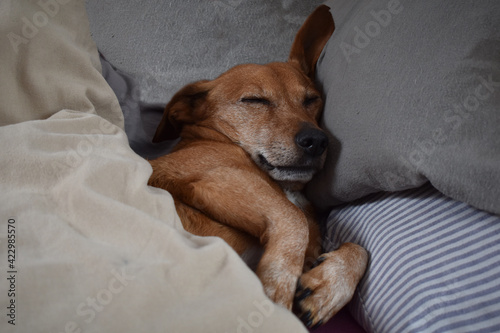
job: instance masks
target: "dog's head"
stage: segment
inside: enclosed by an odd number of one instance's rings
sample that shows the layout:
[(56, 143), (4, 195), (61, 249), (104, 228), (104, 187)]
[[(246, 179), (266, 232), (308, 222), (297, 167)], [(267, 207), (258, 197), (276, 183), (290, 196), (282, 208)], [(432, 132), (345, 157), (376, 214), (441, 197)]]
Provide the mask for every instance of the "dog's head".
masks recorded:
[(278, 182), (307, 183), (323, 164), (329, 138), (318, 128), (318, 121), (322, 107), (322, 97), (313, 84), (316, 63), (325, 44), (334, 30), (333, 21), (327, 6), (319, 6), (308, 18), (299, 31), (293, 43), (288, 62), (278, 62), (265, 65), (248, 64), (236, 66), (213, 80), (196, 82), (186, 86), (179, 91), (166, 106), (163, 118), (152, 141), (157, 142), (191, 135), (202, 128), (216, 131), (244, 149), (251, 157), (256, 164)]

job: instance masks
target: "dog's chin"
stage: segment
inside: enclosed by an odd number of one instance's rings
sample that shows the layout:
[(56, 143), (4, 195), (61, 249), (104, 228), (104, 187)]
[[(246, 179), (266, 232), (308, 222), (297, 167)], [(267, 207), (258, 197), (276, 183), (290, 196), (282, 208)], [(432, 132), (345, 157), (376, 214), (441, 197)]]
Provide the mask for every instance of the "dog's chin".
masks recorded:
[(310, 168), (292, 167), (280, 167), (275, 169), (268, 172), (271, 177), (275, 180), (279, 182), (286, 182), (299, 183), (304, 184), (310, 181), (314, 175), (316, 171)]
[(304, 184), (310, 181), (319, 168), (313, 165), (293, 165), (277, 166), (270, 163), (263, 155), (259, 154), (256, 161), (260, 168), (267, 172), (270, 176), (270, 177), (279, 182), (289, 182), (300, 183)]

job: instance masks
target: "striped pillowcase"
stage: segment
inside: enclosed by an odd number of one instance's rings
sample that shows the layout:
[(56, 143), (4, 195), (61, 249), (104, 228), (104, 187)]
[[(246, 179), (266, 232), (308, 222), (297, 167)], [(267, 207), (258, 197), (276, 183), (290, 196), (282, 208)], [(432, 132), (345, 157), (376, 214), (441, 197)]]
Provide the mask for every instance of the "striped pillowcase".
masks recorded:
[(353, 203), (339, 207), (331, 211), (326, 225), (324, 245), (327, 250), (333, 250), (346, 241), (363, 245), (370, 253), (370, 265), (351, 303), (350, 310), (362, 326), (369, 332), (500, 332), (500, 217), (492, 215), (446, 197), (427, 184), (422, 188), (395, 193), (381, 193)]

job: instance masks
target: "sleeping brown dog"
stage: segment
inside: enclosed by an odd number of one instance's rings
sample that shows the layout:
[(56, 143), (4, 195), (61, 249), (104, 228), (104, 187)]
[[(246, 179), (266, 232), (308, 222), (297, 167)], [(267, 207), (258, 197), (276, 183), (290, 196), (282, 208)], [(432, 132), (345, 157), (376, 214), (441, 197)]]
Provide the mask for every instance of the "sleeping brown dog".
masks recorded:
[(256, 273), (260, 279), (268, 296), (275, 302), (289, 309), (293, 308), (308, 326), (316, 326), (325, 322), (350, 300), (358, 282), (364, 273), (368, 256), (362, 247), (348, 243), (333, 252), (321, 254), (321, 237), (311, 207), (300, 193), (304, 186), (323, 165), (328, 139), (317, 123), (322, 107), (322, 97), (312, 82), (317, 59), (334, 29), (334, 24), (327, 6), (319, 6), (309, 17), (299, 31), (294, 41), (288, 61), (261, 65), (249, 64), (236, 66), (212, 81), (200, 81), (187, 85), (178, 92), (167, 105), (153, 141), (158, 142), (180, 136), (181, 140), (172, 153), (152, 161), (153, 172), (149, 184), (169, 191), (175, 200), (176, 208), (185, 229), (196, 235), (221, 237), (248, 261), (257, 258)]

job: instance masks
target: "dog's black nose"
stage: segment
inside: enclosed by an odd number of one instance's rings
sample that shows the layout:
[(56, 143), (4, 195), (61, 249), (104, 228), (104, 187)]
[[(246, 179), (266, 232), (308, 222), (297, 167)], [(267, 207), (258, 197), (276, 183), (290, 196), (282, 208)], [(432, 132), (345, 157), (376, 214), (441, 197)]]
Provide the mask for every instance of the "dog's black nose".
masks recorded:
[(319, 156), (324, 152), (328, 145), (328, 138), (324, 132), (318, 129), (314, 128), (305, 128), (300, 131), (295, 137), (295, 141), (297, 145), (301, 148), (309, 155), (314, 157)]

